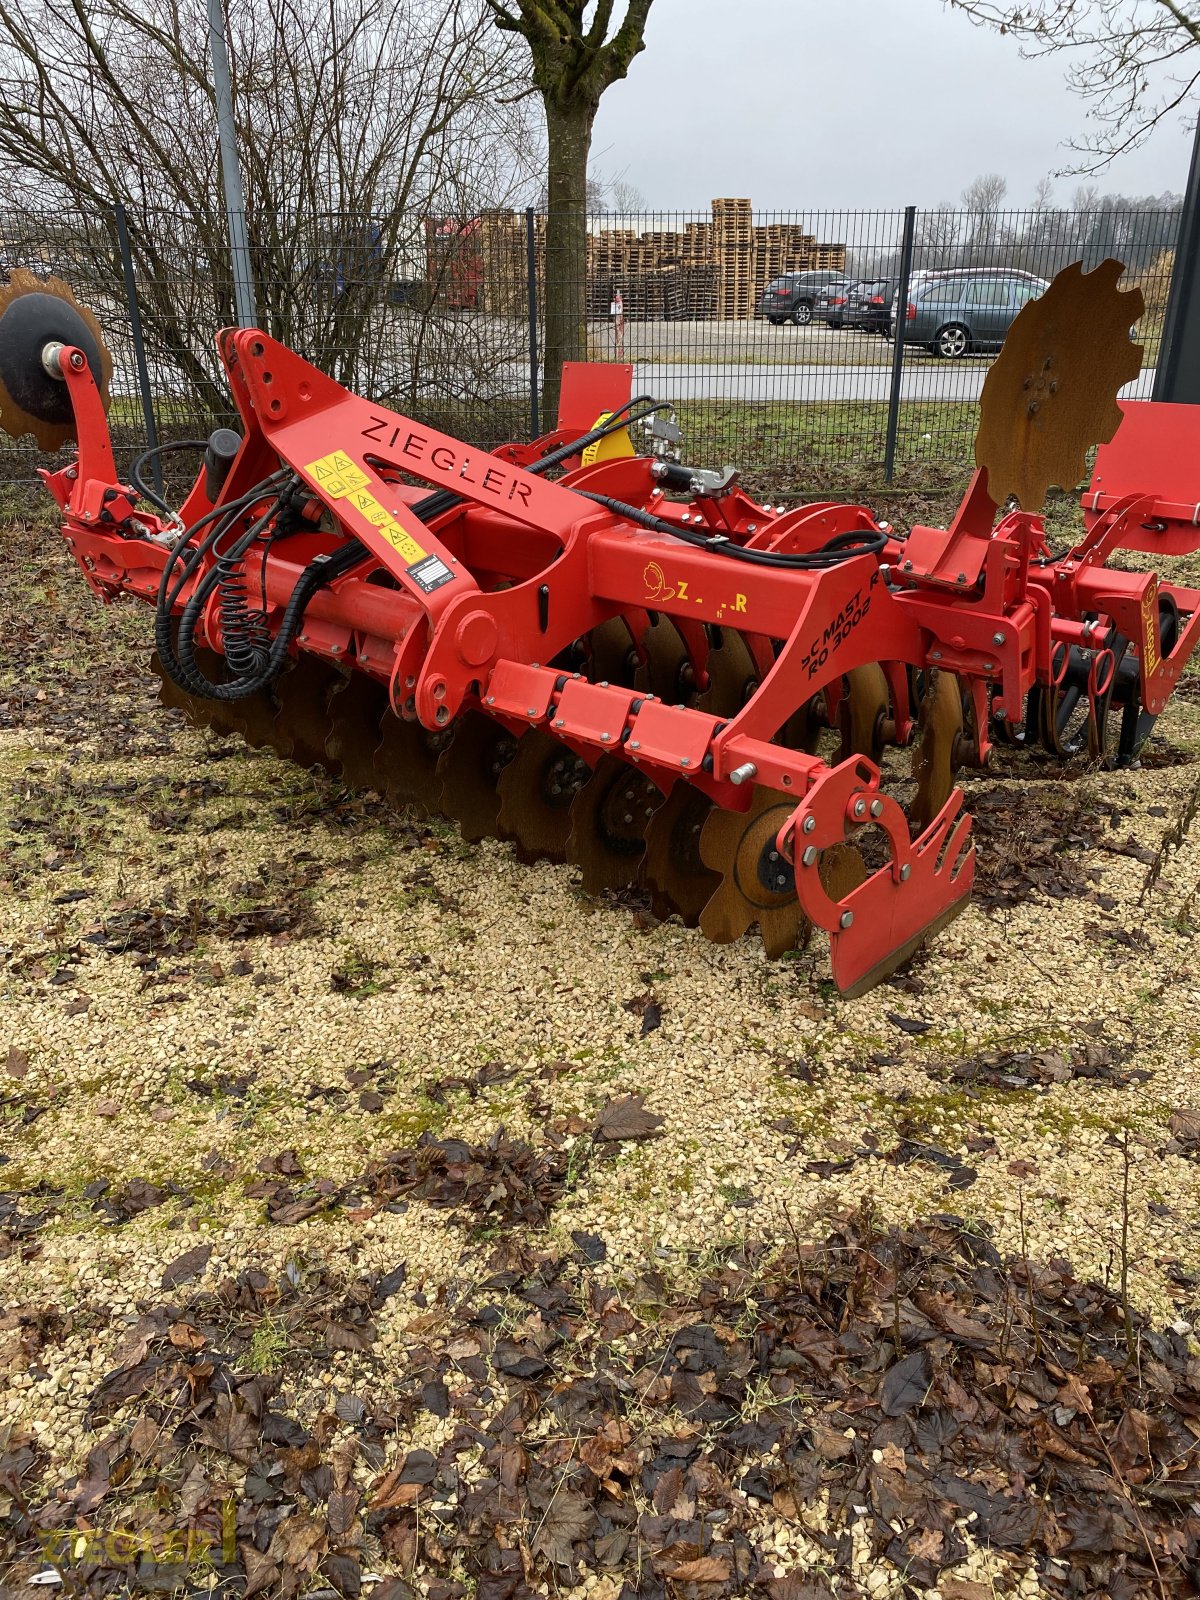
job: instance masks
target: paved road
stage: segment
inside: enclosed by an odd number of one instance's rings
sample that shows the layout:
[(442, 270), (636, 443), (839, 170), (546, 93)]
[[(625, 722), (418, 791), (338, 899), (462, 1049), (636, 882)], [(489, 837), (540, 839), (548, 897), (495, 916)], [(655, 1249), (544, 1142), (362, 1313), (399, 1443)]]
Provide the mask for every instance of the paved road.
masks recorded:
[[(875, 366), (815, 366), (742, 364), (724, 367), (702, 364), (639, 363), (635, 365), (635, 390), (671, 400), (702, 399), (798, 402), (869, 401), (886, 402), (890, 389), (891, 370)], [(904, 400), (971, 403), (977, 402), (990, 362), (982, 359), (958, 363), (930, 361), (907, 362), (903, 373), (901, 393)], [(1121, 390), (1122, 398), (1148, 398), (1154, 379), (1154, 369), (1144, 369), (1137, 381)]]

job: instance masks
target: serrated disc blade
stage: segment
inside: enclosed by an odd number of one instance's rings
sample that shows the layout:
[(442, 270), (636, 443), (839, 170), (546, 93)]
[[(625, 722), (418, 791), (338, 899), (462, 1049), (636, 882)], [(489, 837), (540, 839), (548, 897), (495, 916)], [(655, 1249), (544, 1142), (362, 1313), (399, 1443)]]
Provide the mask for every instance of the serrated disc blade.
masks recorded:
[(876, 759), (882, 747), (882, 725), (888, 714), (890, 703), (887, 679), (882, 666), (873, 662), (853, 669), (846, 674), (847, 688), (840, 714), (842, 737), (841, 760), (857, 754)]
[(380, 742), (380, 724), (388, 705), (388, 693), (384, 685), (357, 671), (345, 677), (339, 675), (330, 686), (327, 704), (329, 729), (325, 742), (326, 756), (345, 784), (352, 788), (372, 788), (381, 783), (375, 768), (375, 758)]
[(30, 433), (43, 451), (54, 451), (75, 437), (75, 422), (67, 386), (42, 366), (42, 349), (56, 343), (78, 346), (86, 356), (106, 411), (113, 365), (94, 314), (79, 304), (67, 284), (53, 275), (42, 281), (25, 268), (14, 268), (7, 284), (0, 288), (0, 430), (15, 438)]
[(918, 833), (931, 823), (953, 791), (955, 746), (964, 726), (961, 690), (957, 678), (951, 673), (931, 669), (927, 676), (918, 716), (918, 734), (913, 753), (912, 772), (917, 784), (916, 793), (909, 807), (909, 821)]
[(708, 796), (687, 782), (677, 781), (665, 802), (654, 813), (646, 833), (642, 877), (651, 892), (655, 913), (664, 916), (677, 911), (687, 926), (696, 926), (705, 905), (720, 882), (720, 875), (706, 867), (700, 855), (700, 839), (705, 820), (712, 809), (712, 803)]
[(663, 799), (662, 791), (647, 774), (613, 754), (601, 757), (587, 782), (578, 789), (570, 807), (570, 829), (566, 843), (566, 859), (581, 867), (583, 888), (589, 895), (627, 887), (637, 882), (645, 846), (645, 832)]
[(743, 637), (734, 630), (723, 628), (711, 630), (712, 635), (720, 637), (711, 639), (706, 665), (710, 681), (709, 687), (697, 702), (697, 707), (711, 715), (730, 718), (742, 710), (759, 683), (759, 672), (753, 656)]
[(750, 809), (743, 813), (714, 809), (701, 831), (700, 852), (707, 867), (721, 875), (721, 882), (705, 906), (700, 919), (701, 932), (716, 943), (730, 943), (757, 921), (769, 959), (806, 942), (811, 929), (796, 896), (794, 872), (776, 849), (776, 836), (796, 806), (792, 800), (761, 786), (756, 786)]
[(518, 739), (501, 725), (482, 713), (471, 710), (462, 717), (456, 727), (455, 737), (439, 761), (438, 774), (441, 784), (439, 808), (443, 814), (457, 822), (463, 838), (469, 841), (498, 836), (500, 799), (497, 787), (501, 775), (516, 753)]
[(384, 713), (379, 726), (379, 740), (374, 761), (374, 782), (395, 806), (411, 805), (429, 812), (436, 811), (440, 785), (436, 775), (437, 762), (451, 734), (432, 734), (418, 722), (399, 719), (389, 707)]
[(520, 739), (515, 756), (505, 767), (497, 783), (500, 800), (498, 823), (501, 836), (513, 840), (521, 857), (529, 862), (545, 859), (563, 861), (570, 827), (570, 805), (578, 788), (586, 781), (590, 768), (564, 744), (540, 730), (532, 730)]
[(667, 615), (659, 614), (643, 633), (641, 643), (647, 659), (637, 668), (633, 686), (642, 692), (652, 694), (669, 704), (686, 704), (693, 697), (694, 679), (686, 643)]
[(624, 618), (617, 616), (591, 630), (584, 640), (586, 654), (578, 669), (592, 682), (606, 682), (632, 688), (637, 664), (632, 634)]
[(277, 711), (273, 744), (280, 754), (304, 767), (319, 766), (332, 770), (333, 764), (325, 748), (331, 726), (328, 707), (331, 690), (341, 675), (336, 668), (304, 653), (283, 672), (273, 685)]
[(975, 449), (976, 463), (986, 471), (988, 495), (1000, 506), (1012, 495), (1026, 511), (1037, 512), (1051, 486), (1069, 489), (1086, 476), (1088, 448), (1111, 440), (1123, 418), (1116, 398), (1123, 385), (1138, 378), (1144, 349), (1130, 339), (1130, 330), (1144, 311), (1142, 291), (1118, 289), (1123, 263), (1109, 258), (1085, 274), (1081, 261), (1072, 263), (1057, 274), (1046, 291), (1020, 309), (985, 380), (981, 395)]

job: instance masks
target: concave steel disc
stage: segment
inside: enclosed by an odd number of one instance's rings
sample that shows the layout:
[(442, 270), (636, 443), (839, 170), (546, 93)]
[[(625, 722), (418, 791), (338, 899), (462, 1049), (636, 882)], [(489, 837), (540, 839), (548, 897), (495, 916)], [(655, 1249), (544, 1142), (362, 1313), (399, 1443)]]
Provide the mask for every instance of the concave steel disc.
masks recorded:
[(705, 821), (712, 809), (712, 802), (705, 793), (680, 779), (673, 786), (667, 799), (654, 813), (646, 833), (642, 873), (643, 881), (650, 890), (656, 915), (665, 916), (676, 910), (687, 926), (696, 926), (703, 910), (720, 882), (720, 874), (709, 869), (700, 856), (700, 840)]
[(500, 800), (497, 786), (502, 773), (517, 751), (518, 739), (502, 725), (480, 712), (470, 710), (460, 719), (452, 742), (439, 761), (438, 774), (442, 785), (439, 803), (440, 812), (458, 823), (462, 837), (469, 841), (498, 836)]
[(30, 433), (43, 451), (53, 452), (75, 437), (75, 420), (67, 386), (43, 366), (42, 353), (46, 346), (55, 343), (74, 346), (83, 350), (107, 411), (112, 364), (97, 320), (91, 312), (79, 305), (67, 284), (55, 276), (42, 281), (25, 268), (16, 268), (0, 292), (0, 429), (16, 439)]
[(1113, 437), (1122, 419), (1117, 397), (1121, 387), (1139, 376), (1144, 348), (1131, 340), (1130, 331), (1145, 309), (1141, 291), (1118, 289), (1123, 263), (1109, 258), (1086, 274), (1078, 261), (1059, 271), (1044, 294), (1026, 304), (1016, 317), (983, 385), (975, 447), (976, 464), (986, 470), (988, 494), (998, 506), (1013, 497), (1026, 512), (1039, 510), (1051, 485), (1069, 489), (1086, 477), (1088, 449)]
[(566, 859), (582, 868), (582, 887), (591, 895), (636, 884), (646, 844), (645, 833), (657, 809), (663, 804), (663, 792), (649, 775), (613, 754), (601, 757), (587, 782), (578, 789), (570, 807), (570, 830), (566, 843)]
[(570, 806), (578, 789), (586, 782), (591, 768), (565, 744), (540, 730), (532, 730), (520, 739), (515, 756), (505, 767), (497, 783), (500, 800), (498, 823), (501, 836), (514, 840), (520, 857), (529, 862), (545, 859), (563, 861), (570, 828)]

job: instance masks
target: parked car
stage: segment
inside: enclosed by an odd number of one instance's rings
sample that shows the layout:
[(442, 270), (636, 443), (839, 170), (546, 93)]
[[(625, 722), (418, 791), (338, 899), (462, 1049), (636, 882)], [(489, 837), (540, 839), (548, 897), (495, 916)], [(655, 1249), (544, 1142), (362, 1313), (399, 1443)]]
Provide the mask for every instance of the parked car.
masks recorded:
[(892, 276), (860, 281), (852, 290), (846, 310), (845, 326), (890, 337), (893, 301), (896, 297), (899, 281), (898, 277)]
[(939, 357), (954, 359), (973, 351), (998, 350), (1021, 307), (1042, 294), (1048, 286), (1045, 280), (1026, 273), (1001, 269), (972, 269), (931, 275), (910, 287), (908, 299), (902, 313), (897, 300), (893, 302), (893, 319), (906, 344), (922, 345)]
[(758, 312), (774, 326), (790, 320), (801, 327), (811, 322), (817, 294), (828, 285), (846, 281), (844, 273), (829, 268), (810, 271), (784, 274), (771, 280), (767, 285), (759, 303)]
[(848, 325), (847, 316), (850, 298), (856, 285), (852, 280), (844, 278), (827, 284), (819, 291), (813, 305), (813, 317), (823, 321), (832, 329), (840, 329)]

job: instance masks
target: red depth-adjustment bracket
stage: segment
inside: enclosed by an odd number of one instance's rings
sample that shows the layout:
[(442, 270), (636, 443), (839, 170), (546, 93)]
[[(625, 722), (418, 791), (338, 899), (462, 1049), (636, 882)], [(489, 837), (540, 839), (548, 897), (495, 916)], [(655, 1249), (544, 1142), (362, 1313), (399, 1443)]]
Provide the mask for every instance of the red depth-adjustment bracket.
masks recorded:
[[(956, 788), (930, 826), (914, 842), (902, 809), (895, 800), (879, 792), (880, 771), (868, 759), (856, 757), (819, 776), (778, 835), (779, 849), (794, 867), (798, 899), (812, 923), (830, 933), (832, 973), (840, 992), (851, 998), (866, 992), (902, 963), (926, 937), (939, 930), (965, 908), (974, 881), (975, 859), (970, 817), (963, 812), (963, 795)], [(882, 829), (888, 838), (892, 859), (836, 902), (821, 883), (819, 864), (822, 850), (849, 841), (857, 830), (871, 825)]]

